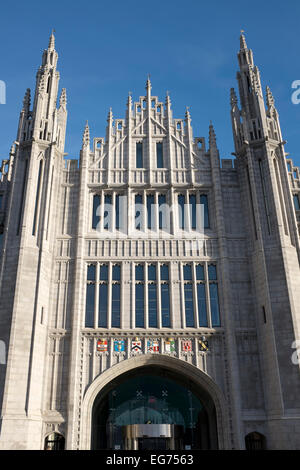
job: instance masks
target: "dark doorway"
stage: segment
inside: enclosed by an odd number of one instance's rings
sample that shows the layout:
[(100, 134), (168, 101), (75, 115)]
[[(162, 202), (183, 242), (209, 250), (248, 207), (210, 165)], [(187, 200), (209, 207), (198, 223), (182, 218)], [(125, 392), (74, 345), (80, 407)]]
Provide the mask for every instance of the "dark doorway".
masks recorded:
[[(215, 406), (210, 396), (187, 378), (167, 369), (151, 366), (139, 368), (124, 374), (113, 381), (103, 389), (95, 399), (92, 417), (92, 436), (91, 449), (125, 449), (132, 450), (143, 449), (147, 450), (206, 449), (217, 449), (218, 445)], [(153, 428), (149, 433), (139, 434), (140, 431), (130, 431), (130, 435), (124, 435), (124, 429), (139, 429), (148, 424), (148, 429)], [(153, 430), (157, 425), (169, 430), (165, 433), (153, 434)]]

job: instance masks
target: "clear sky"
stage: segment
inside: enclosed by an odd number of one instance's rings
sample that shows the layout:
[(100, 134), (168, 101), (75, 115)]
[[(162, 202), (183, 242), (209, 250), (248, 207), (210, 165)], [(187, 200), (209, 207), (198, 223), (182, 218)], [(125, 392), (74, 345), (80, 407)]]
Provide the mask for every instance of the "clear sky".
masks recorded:
[(228, 158), (234, 152), (230, 116), (229, 93), (231, 86), (236, 87), (237, 55), (240, 30), (245, 29), (248, 47), (253, 49), (255, 63), (260, 69), (263, 87), (270, 85), (279, 112), (283, 136), (288, 142), (286, 149), (296, 164), (300, 165), (299, 133), (300, 129), (300, 105), (291, 104), (292, 82), (300, 79), (299, 45), (300, 41), (300, 2), (274, 0), (245, 2), (233, 0), (198, 1), (194, 0), (153, 0), (77, 1), (63, 0), (41, 1), (30, 0), (3, 2), (1, 6), (0, 27), (1, 80), (5, 81), (7, 89), (6, 105), (0, 104), (0, 159), (7, 158), (10, 146), (16, 137), (18, 119), (26, 87), (34, 89), (36, 72), (41, 62), (42, 50), (47, 47), (51, 29), (55, 28), (56, 46), (59, 56), (58, 69), (61, 75), (60, 88), (67, 87), (68, 117), (66, 148), (70, 158), (78, 158), (85, 121), (89, 121), (92, 137), (104, 137), (107, 115), (111, 106), (115, 118), (125, 118), (127, 94), (131, 91), (134, 100), (145, 93), (147, 74), (151, 74), (152, 94), (164, 101), (167, 89), (170, 94), (174, 117), (183, 119), (186, 105), (190, 107), (194, 135), (208, 137), (208, 127), (211, 119), (214, 125), (221, 158)]

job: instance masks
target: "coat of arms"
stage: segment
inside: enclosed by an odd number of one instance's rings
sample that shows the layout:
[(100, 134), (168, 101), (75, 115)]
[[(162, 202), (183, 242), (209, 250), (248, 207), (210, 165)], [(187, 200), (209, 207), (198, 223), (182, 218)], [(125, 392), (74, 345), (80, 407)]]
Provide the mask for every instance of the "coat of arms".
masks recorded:
[(205, 337), (202, 337), (199, 341), (199, 350), (202, 351), (208, 351), (209, 347), (208, 346), (208, 342)]
[(97, 351), (102, 352), (106, 352), (108, 347), (108, 345), (107, 340), (98, 340), (97, 343)]
[(188, 352), (192, 351), (192, 341), (190, 340), (182, 340), (181, 345), (183, 353), (184, 352)]
[(155, 352), (159, 352), (159, 342), (156, 340), (148, 340), (147, 343), (147, 351), (152, 353)]
[(175, 343), (174, 339), (170, 338), (169, 339), (165, 341), (164, 346), (165, 344), (165, 351), (166, 353), (170, 353), (175, 352), (176, 348), (175, 347)]
[(125, 351), (125, 341), (123, 340), (119, 340), (115, 339), (114, 342), (114, 351), (116, 352), (120, 352)]
[(136, 352), (142, 352), (142, 343), (141, 341), (136, 339), (137, 340), (132, 340), (131, 347), (131, 351), (138, 353)]

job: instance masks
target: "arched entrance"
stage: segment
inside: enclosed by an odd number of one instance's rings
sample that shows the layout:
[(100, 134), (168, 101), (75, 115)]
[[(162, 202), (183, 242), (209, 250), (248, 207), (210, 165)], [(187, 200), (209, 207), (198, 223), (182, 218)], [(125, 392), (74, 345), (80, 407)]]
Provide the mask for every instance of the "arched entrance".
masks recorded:
[(153, 450), (218, 449), (215, 406), (210, 396), (185, 377), (173, 371), (153, 365), (149, 365), (123, 374), (106, 386), (97, 396), (94, 403), (92, 417), (92, 449)]
[[(145, 372), (161, 380), (160, 385), (164, 378), (175, 383), (178, 388), (183, 387), (186, 391), (190, 391), (197, 405), (201, 402), (202, 418), (197, 415), (196, 425), (202, 423), (202, 430), (207, 419), (209, 430), (208, 435), (210, 448), (228, 449), (232, 447), (229, 430), (228, 407), (223, 393), (213, 380), (206, 374), (193, 365), (176, 358), (165, 355), (148, 354), (146, 355), (138, 355), (123, 361), (108, 369), (94, 380), (86, 390), (80, 409), (81, 420), (79, 437), (80, 441), (79, 448), (83, 450), (98, 447), (97, 438), (94, 433), (96, 425), (104, 425), (96, 419), (102, 406), (103, 413), (109, 401), (109, 396), (119, 386), (127, 382)], [(129, 428), (121, 433), (137, 438), (143, 433), (142, 424), (139, 424), (139, 428)], [(173, 432), (176, 438), (181, 428), (171, 429), (172, 423), (161, 423), (166, 426), (163, 435)], [(148, 423), (148, 430), (153, 423)], [(149, 438), (151, 433), (146, 432)], [(173, 407), (172, 403), (167, 406)]]

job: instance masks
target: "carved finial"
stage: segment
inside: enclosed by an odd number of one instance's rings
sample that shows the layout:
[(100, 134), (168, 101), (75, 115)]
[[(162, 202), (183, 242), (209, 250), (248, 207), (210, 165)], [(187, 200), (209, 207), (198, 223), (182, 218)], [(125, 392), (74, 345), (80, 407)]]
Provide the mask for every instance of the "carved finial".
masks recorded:
[(209, 147), (216, 147), (216, 136), (212, 122), (213, 121), (210, 121), (209, 132)]
[(233, 87), (232, 89), (231, 87), (230, 92), (230, 101), (231, 107), (233, 107), (237, 105), (238, 101), (237, 96)]
[(52, 28), (51, 34), (49, 39), (49, 43), (48, 48), (50, 50), (54, 50), (55, 48), (55, 38), (54, 34), (55, 30), (53, 29)]
[(266, 103), (269, 110), (272, 107), (274, 107), (275, 101), (271, 91), (269, 87), (268, 85), (266, 88)]
[(28, 112), (30, 108), (31, 98), (31, 93), (30, 88), (27, 88), (23, 101), (23, 110), (24, 110)]
[(88, 122), (87, 120), (86, 123), (83, 135), (82, 146), (84, 148), (89, 148), (90, 144), (90, 132)]
[(247, 48), (246, 40), (245, 37), (244, 33), (245, 31), (243, 29), (239, 32), (241, 32), (240, 39), (240, 50), (246, 50)]
[(61, 108), (62, 105), (62, 107), (66, 107), (67, 101), (66, 88), (63, 88), (61, 92), (60, 98), (59, 102)]
[(108, 115), (107, 121), (112, 121), (113, 117), (112, 108), (110, 107)]
[(151, 85), (150, 76), (149, 72), (147, 76), (146, 87), (147, 92), (149, 90), (150, 92), (152, 87)]
[(185, 119), (188, 121), (192, 120), (191, 119), (190, 113), (189, 110), (190, 107), (188, 106), (186, 106)]

